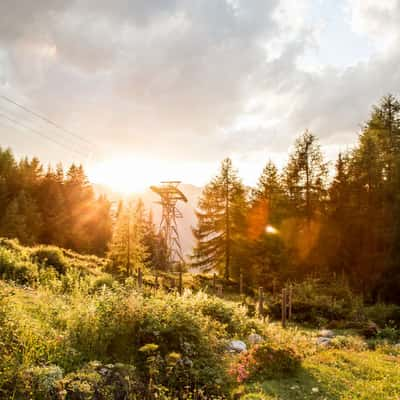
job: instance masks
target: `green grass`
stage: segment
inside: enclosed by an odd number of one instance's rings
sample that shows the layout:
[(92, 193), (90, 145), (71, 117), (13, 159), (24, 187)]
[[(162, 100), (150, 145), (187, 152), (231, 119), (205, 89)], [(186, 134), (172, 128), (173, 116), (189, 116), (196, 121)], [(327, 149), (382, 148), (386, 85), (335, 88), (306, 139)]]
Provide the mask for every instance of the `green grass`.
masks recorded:
[(326, 350), (305, 359), (301, 369), (297, 375), (291, 378), (267, 381), (250, 385), (246, 388), (249, 394), (245, 398), (250, 400), (256, 393), (260, 395), (259, 399), (265, 399), (304, 400), (308, 399), (345, 400), (355, 399), (364, 400), (396, 400), (400, 398), (400, 356), (383, 354), (377, 351), (356, 352), (349, 350)]
[[(114, 390), (99, 372), (107, 368), (117, 386), (134, 385), (130, 391), (134, 399), (143, 398), (143, 393), (157, 393), (159, 399), (228, 399), (231, 390), (235, 399), (254, 400), (298, 400), (302, 399), (335, 400), (400, 400), (400, 348), (395, 346), (400, 334), (394, 324), (398, 313), (398, 306), (376, 305), (368, 310), (371, 317), (380, 318), (381, 328), (379, 335), (369, 341), (369, 347), (358, 329), (338, 329), (329, 349), (316, 347), (317, 325), (297, 326), (292, 322), (285, 330), (278, 323), (251, 317), (231, 283), (221, 299), (211, 295), (212, 276), (194, 276), (186, 273), (183, 278), (186, 291), (181, 298), (173, 288), (177, 281), (177, 274), (160, 273), (159, 278), (165, 290), (155, 290), (152, 270), (144, 270), (144, 287), (138, 291), (135, 276), (123, 282), (104, 272), (107, 260), (78, 254), (53, 247), (26, 248), (13, 241), (0, 238), (0, 398), (53, 400), (51, 393), (76, 385), (89, 388), (91, 392)], [(269, 376), (277, 376), (281, 360), (268, 358), (271, 352), (265, 352), (267, 359), (259, 362), (258, 373), (236, 382), (241, 358), (226, 352), (227, 344), (231, 339), (247, 340), (249, 333), (258, 333), (264, 338), (266, 347), (291, 350), (303, 361), (292, 377), (286, 371), (283, 378), (266, 380), (263, 366), (268, 362)], [(321, 315), (321, 297), (312, 284), (300, 288), (309, 312), (315, 320), (326, 320), (326, 315)], [(199, 389), (205, 392), (199, 397), (192, 391)], [(77, 391), (70, 398), (84, 398)], [(326, 310), (330, 310), (330, 301), (325, 301)], [(344, 322), (353, 322), (350, 313)], [(145, 354), (140, 348), (154, 349)], [(116, 398), (112, 394), (100, 400)], [(245, 379), (258, 379), (249, 384)], [(169, 395), (160, 395), (167, 390)]]

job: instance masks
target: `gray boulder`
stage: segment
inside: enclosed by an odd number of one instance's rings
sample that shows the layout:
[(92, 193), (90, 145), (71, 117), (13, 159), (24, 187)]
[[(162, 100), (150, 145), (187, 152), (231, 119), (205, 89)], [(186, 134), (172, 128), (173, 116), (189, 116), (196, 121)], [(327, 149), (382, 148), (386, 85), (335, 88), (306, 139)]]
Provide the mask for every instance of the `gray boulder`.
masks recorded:
[(325, 338), (333, 338), (335, 336), (333, 331), (331, 330), (326, 329), (322, 329), (319, 333), (319, 336)]
[(247, 351), (247, 347), (245, 343), (242, 341), (238, 340), (234, 340), (230, 342), (228, 346), (228, 350), (231, 352), (235, 352), (240, 353), (246, 351)]
[(329, 346), (332, 339), (333, 338), (325, 337), (318, 337), (316, 341), (316, 344), (319, 346)]
[(263, 339), (259, 334), (253, 333), (248, 336), (248, 343), (252, 346), (256, 344), (259, 344), (263, 342)]

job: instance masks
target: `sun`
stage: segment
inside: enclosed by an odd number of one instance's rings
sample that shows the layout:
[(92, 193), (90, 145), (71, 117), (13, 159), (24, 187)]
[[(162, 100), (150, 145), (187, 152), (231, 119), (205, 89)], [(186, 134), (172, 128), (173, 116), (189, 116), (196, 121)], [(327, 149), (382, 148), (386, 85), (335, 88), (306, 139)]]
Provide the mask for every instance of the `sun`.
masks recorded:
[(108, 186), (113, 190), (122, 194), (141, 193), (145, 192), (149, 186), (162, 180), (162, 166), (160, 162), (156, 160), (152, 160), (135, 157), (119, 158), (106, 160), (95, 163), (88, 168), (88, 177), (91, 182)]

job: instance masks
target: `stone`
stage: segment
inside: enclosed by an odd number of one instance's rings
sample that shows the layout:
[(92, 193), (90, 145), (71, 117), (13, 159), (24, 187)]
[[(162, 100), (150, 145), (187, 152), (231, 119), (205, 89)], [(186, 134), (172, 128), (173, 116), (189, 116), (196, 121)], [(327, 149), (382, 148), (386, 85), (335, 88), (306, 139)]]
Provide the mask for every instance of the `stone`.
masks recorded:
[(324, 337), (318, 337), (316, 341), (316, 344), (320, 346), (329, 346), (330, 342), (331, 342), (332, 338)]
[(368, 321), (365, 325), (361, 330), (362, 335), (366, 338), (372, 338), (376, 336), (378, 332), (378, 325), (371, 321)]
[(333, 338), (335, 336), (333, 331), (332, 330), (324, 329), (320, 331), (319, 334), (320, 337), (329, 338)]
[(234, 340), (230, 342), (228, 347), (229, 351), (234, 352), (240, 353), (248, 350), (246, 344), (242, 341), (238, 340)]
[(263, 341), (263, 339), (259, 334), (253, 333), (248, 336), (248, 340), (249, 344), (253, 346), (253, 345), (262, 343)]

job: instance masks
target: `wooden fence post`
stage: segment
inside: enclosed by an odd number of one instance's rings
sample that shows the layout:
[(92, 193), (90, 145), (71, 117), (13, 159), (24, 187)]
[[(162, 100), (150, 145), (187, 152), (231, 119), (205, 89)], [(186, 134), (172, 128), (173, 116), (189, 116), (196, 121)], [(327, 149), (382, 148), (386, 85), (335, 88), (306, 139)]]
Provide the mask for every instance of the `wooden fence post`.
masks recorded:
[(263, 287), (259, 287), (259, 293), (258, 308), (258, 312), (260, 317), (263, 318), (264, 314), (264, 303), (263, 305), (264, 300)]
[(285, 288), (283, 289), (282, 290), (282, 302), (281, 306), (282, 322), (282, 327), (285, 328), (286, 326), (287, 305), (286, 301), (287, 299), (287, 292)]
[(292, 317), (292, 304), (293, 292), (293, 288), (291, 284), (289, 288), (288, 303), (288, 320), (290, 321)]
[(242, 296), (244, 291), (243, 288), (244, 290), (243, 283), (243, 275), (244, 274), (240, 273), (240, 277), (239, 286), (240, 296)]
[(223, 294), (223, 285), (221, 284), (219, 285), (218, 286), (218, 294), (221, 298)]
[(138, 289), (141, 289), (142, 287), (143, 280), (142, 277), (142, 271), (140, 267), (139, 267), (137, 271), (137, 277)]
[(179, 272), (178, 290), (180, 296), (182, 296), (183, 292), (183, 286), (182, 271)]
[(216, 295), (216, 273), (214, 273), (213, 276), (213, 282), (212, 284), (213, 294)]
[(158, 278), (158, 272), (159, 271), (155, 270), (155, 285), (156, 291), (159, 287)]

